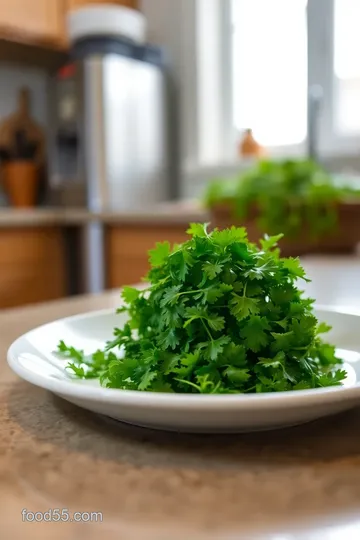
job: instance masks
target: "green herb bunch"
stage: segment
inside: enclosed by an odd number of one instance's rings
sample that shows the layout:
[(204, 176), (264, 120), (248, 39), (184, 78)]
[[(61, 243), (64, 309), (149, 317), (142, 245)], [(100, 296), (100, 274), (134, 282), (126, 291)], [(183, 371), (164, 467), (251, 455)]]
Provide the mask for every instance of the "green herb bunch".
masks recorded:
[(346, 375), (345, 371), (334, 368), (342, 362), (336, 356), (334, 347), (323, 342), (320, 336), (331, 328), (323, 323), (319, 324), (313, 313), (313, 300), (303, 297), (296, 284), (298, 279), (308, 280), (297, 258), (281, 258), (277, 243), (281, 236), (263, 238), (258, 246), (249, 242), (245, 228), (234, 228), (209, 232), (206, 225), (192, 223), (189, 229), (189, 240), (171, 248), (168, 242), (158, 243), (150, 253), (151, 269), (146, 279), (150, 286), (143, 289), (125, 287), (122, 292), (124, 304), (118, 311), (127, 315), (127, 321), (122, 328), (115, 328), (113, 341), (108, 343), (105, 350), (88, 357), (60, 342), (59, 353), (71, 361), (68, 366), (77, 377), (88, 378), (99, 377), (102, 385), (109, 388), (182, 393), (243, 393), (287, 391), (339, 385)]
[(237, 178), (228, 180), (219, 179), (211, 182), (205, 194), (205, 203), (208, 208), (224, 203), (232, 205), (234, 213), (233, 218), (245, 219), (257, 212), (257, 223), (260, 229), (272, 234), (284, 233), (287, 239), (297, 236), (303, 231), (304, 223), (313, 237), (318, 238), (331, 231), (336, 227), (338, 214), (337, 209), (337, 204), (342, 201), (353, 198), (360, 198), (360, 191), (352, 187), (341, 185), (320, 166), (311, 160), (289, 160), (279, 161), (263, 160)]

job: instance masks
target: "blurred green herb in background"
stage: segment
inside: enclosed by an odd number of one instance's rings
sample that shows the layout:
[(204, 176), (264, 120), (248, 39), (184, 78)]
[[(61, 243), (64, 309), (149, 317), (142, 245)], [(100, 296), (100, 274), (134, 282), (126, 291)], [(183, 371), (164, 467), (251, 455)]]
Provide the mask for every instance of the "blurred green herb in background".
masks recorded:
[(222, 204), (229, 204), (233, 207), (234, 219), (247, 219), (256, 212), (257, 223), (260, 229), (270, 234), (276, 234), (282, 231), (287, 238), (293, 238), (299, 235), (303, 229), (305, 222), (311, 236), (316, 237), (333, 230), (337, 223), (337, 203), (351, 199), (360, 199), (360, 190), (350, 186), (340, 185), (336, 178), (327, 173), (320, 165), (309, 160), (290, 160), (280, 161), (262, 160), (247, 171), (232, 179), (217, 179), (211, 182), (205, 194), (205, 205), (210, 208)]

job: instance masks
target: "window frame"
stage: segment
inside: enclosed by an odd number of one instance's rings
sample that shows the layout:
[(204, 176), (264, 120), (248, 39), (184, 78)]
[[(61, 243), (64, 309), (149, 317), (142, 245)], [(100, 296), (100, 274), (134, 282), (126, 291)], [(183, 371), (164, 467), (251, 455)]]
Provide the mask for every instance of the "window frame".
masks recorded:
[[(196, 25), (196, 35), (197, 51), (196, 58), (198, 75), (196, 84), (197, 108), (196, 136), (198, 153), (197, 158), (193, 155), (192, 166), (218, 169), (220, 164), (238, 163), (239, 159), (235, 152), (238, 138), (233, 122), (232, 107), (233, 109), (231, 58), (232, 54), (231, 43), (232, 24), (231, 19), (231, 0), (194, 0), (197, 4), (196, 15), (198, 21), (203, 21), (205, 14), (209, 20), (216, 18), (218, 22), (216, 30), (219, 34), (214, 38), (214, 25), (212, 20), (211, 32), (206, 28), (206, 24)], [(359, 153), (360, 145), (360, 133), (345, 135), (336, 132), (335, 126), (336, 100), (336, 79), (334, 69), (334, 0), (308, 0), (307, 13), (308, 37), (308, 87), (319, 86), (324, 90), (318, 122), (318, 149), (320, 157), (353, 156)], [(220, 54), (213, 54), (211, 68), (213, 75), (211, 91), (218, 96), (217, 102), (213, 99), (212, 103), (213, 113), (216, 119), (210, 126), (206, 119), (207, 111), (203, 110), (201, 96), (204, 91), (201, 75), (201, 47), (210, 47), (220, 46)], [(274, 157), (298, 156), (306, 154), (308, 150), (308, 136), (302, 144), (271, 147), (267, 147), (268, 154)], [(206, 141), (212, 137), (214, 147), (217, 140), (218, 153), (212, 160), (206, 158), (206, 154), (211, 155), (211, 150), (201, 152), (201, 147), (206, 147)], [(219, 86), (214, 93), (214, 84)]]
[(319, 128), (319, 153), (325, 157), (336, 157), (355, 156), (359, 154), (360, 146), (360, 128), (358, 133), (342, 134), (336, 131), (336, 115), (337, 111), (336, 88), (337, 83), (334, 66), (335, 30), (334, 20), (335, 10), (334, 0), (308, 0), (308, 31), (309, 47), (308, 66), (309, 85), (318, 84), (323, 88), (324, 96)]

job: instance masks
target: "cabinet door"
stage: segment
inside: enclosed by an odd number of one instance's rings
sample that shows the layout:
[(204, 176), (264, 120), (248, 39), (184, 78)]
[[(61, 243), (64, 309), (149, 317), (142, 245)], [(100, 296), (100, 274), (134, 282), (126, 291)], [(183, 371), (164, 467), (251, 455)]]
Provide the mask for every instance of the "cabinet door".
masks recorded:
[(20, 41), (51, 42), (61, 44), (65, 42), (65, 12), (63, 0), (0, 0), (0, 36)]
[(66, 296), (67, 292), (66, 257), (66, 253), (62, 230), (56, 227), (22, 227), (10, 229), (0, 228), (0, 309), (57, 299)]
[(155, 224), (147, 223), (142, 224), (122, 225), (115, 224), (107, 226), (106, 235), (106, 244), (107, 288), (111, 289), (133, 284), (141, 283), (142, 278), (150, 271), (148, 250), (155, 247), (156, 242), (168, 241), (172, 244), (185, 242), (189, 238), (186, 233), (187, 225), (183, 223), (176, 224), (166, 223)]
[(116, 4), (128, 7), (135, 9), (139, 9), (139, 0), (112, 0), (110, 3), (109, 0), (68, 0), (69, 8), (70, 9), (71, 9), (91, 4), (100, 4), (102, 3), (107, 4), (111, 3), (112, 4)]

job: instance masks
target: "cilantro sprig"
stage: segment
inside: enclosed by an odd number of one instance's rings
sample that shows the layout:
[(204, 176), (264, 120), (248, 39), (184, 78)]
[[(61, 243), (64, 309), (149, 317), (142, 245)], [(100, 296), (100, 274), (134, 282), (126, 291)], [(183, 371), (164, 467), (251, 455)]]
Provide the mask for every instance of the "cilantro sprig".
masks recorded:
[(186, 393), (254, 393), (288, 391), (340, 385), (346, 376), (336, 355), (335, 347), (323, 341), (321, 336), (331, 329), (325, 323), (319, 323), (313, 312), (313, 300), (304, 297), (297, 285), (298, 280), (308, 280), (298, 259), (281, 257), (277, 244), (282, 236), (263, 238), (258, 246), (248, 241), (246, 229), (233, 227), (229, 229), (208, 231), (209, 226), (195, 223), (188, 228), (189, 240), (172, 248), (168, 242), (159, 243), (149, 252), (151, 268), (145, 280), (150, 284), (144, 289), (124, 287), (122, 293), (123, 305), (118, 312), (127, 314), (127, 321), (122, 328), (115, 328), (113, 339), (103, 350), (88, 356), (60, 341), (58, 353), (68, 361), (67, 368), (77, 378), (98, 378), (104, 387), (144, 391)]

